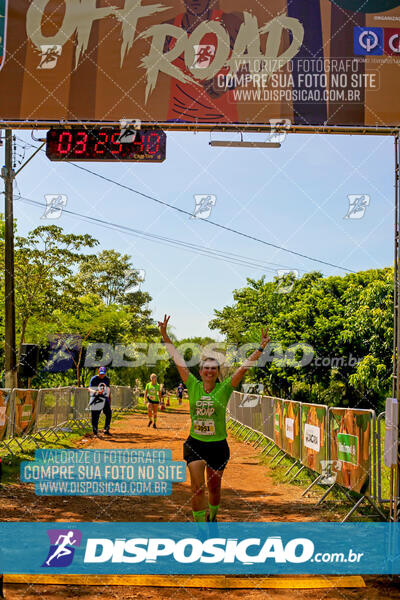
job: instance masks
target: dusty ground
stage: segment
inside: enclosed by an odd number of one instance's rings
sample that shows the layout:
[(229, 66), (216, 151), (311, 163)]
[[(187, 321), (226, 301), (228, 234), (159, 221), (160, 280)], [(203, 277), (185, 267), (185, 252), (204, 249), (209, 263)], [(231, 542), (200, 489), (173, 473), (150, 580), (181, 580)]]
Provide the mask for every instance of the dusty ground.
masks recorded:
[[(91, 521), (95, 517), (99, 521), (191, 521), (191, 495), (189, 486), (186, 482), (182, 484), (173, 484), (173, 494), (169, 497), (128, 497), (124, 498), (102, 497), (85, 498), (41, 497), (35, 496), (33, 485), (17, 484), (8, 486), (0, 493), (0, 509), (3, 521)], [(224, 475), (222, 506), (218, 521), (303, 521), (336, 520), (334, 513), (326, 513), (326, 509), (315, 509), (315, 499), (301, 498), (301, 488), (273, 481), (267, 467), (259, 464), (257, 451), (230, 437), (231, 459)], [(123, 600), (148, 598), (152, 600), (170, 599), (179, 600), (211, 600), (224, 597), (234, 600), (245, 593), (248, 599), (274, 598), (284, 600), (329, 599), (352, 600), (387, 598), (400, 598), (400, 583), (384, 578), (365, 577), (367, 587), (363, 589), (305, 590), (226, 590), (159, 588), (59, 586), (5, 586), (6, 596), (9, 600), (28, 600), (40, 597), (50, 600), (78, 597), (83, 600), (92, 599), (100, 594), (102, 598), (119, 598)], [(168, 448), (172, 450), (174, 460), (182, 460), (182, 444), (188, 435), (189, 427), (188, 411), (185, 407), (172, 413), (160, 413), (157, 430), (147, 427), (147, 416), (140, 414), (130, 415), (112, 425), (113, 438), (98, 439), (84, 438), (77, 446), (84, 448), (147, 448)]]

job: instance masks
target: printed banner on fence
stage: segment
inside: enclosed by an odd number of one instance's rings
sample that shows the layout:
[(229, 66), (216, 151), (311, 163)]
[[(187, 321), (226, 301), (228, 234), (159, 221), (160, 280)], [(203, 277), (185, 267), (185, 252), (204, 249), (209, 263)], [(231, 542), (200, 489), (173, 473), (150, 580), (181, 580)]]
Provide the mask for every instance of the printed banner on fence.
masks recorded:
[(371, 444), (372, 414), (368, 412), (363, 412), (359, 410), (334, 408), (330, 410), (331, 459), (339, 465), (336, 482), (340, 485), (362, 494), (369, 494), (371, 486)]
[(14, 429), (14, 436), (17, 437), (27, 435), (33, 432), (34, 430), (37, 412), (37, 404), (38, 390), (31, 390), (15, 389), (15, 406)]
[[(3, 119), (89, 121), (118, 121), (128, 115), (145, 122), (234, 123), (289, 123), (311, 125), (400, 125), (400, 104), (392, 100), (400, 96), (398, 70), (400, 63), (400, 0), (295, 0), (269, 0), (267, 10), (262, 2), (254, 0), (221, 0), (216, 7), (212, 1), (170, 0), (160, 3), (155, 0), (118, 0), (102, 3), (67, 0), (57, 3), (40, 0), (0, 2), (0, 52), (5, 58), (0, 73), (0, 88), (11, 92), (0, 96), (0, 114)], [(5, 17), (8, 3), (10, 7), (7, 23)]]
[(302, 459), (302, 463), (314, 471), (321, 474), (322, 470), (321, 461), (327, 461), (327, 411), (326, 406), (310, 404), (302, 404)]
[(298, 402), (289, 401), (285, 400), (283, 404), (283, 448), (291, 457), (298, 459), (300, 458), (301, 441), (300, 436), (300, 403)]
[(9, 416), (10, 400), (11, 395), (9, 391), (4, 390), (0, 390), (0, 441), (4, 440), (7, 436), (8, 420)]
[(275, 398), (274, 401), (274, 441), (277, 446), (282, 449), (284, 448), (283, 435), (284, 420), (283, 413), (283, 400)]
[(37, 574), (179, 574), (258, 575), (285, 574), (400, 574), (400, 524), (390, 523), (207, 523), (68, 523), (0, 523), (0, 556), (2, 573)]

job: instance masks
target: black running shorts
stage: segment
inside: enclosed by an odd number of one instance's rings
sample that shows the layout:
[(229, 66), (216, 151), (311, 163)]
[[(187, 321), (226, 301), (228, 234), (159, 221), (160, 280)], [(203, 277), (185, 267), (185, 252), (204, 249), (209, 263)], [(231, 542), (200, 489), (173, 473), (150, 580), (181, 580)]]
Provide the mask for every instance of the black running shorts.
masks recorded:
[(154, 400), (147, 399), (147, 402), (151, 404), (156, 404), (157, 406), (160, 402), (158, 400), (156, 401), (152, 401)]
[(189, 436), (185, 442), (183, 448), (183, 452), (184, 460), (189, 464), (194, 461), (199, 460), (204, 460), (211, 469), (218, 471), (223, 471), (230, 457), (230, 450), (226, 439), (221, 441), (214, 441), (204, 442)]

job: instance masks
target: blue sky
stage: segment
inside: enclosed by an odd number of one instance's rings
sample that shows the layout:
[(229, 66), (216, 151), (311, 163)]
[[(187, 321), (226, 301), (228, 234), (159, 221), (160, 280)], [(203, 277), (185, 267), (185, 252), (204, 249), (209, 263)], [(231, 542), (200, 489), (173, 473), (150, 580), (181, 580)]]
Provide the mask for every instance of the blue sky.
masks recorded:
[[(393, 260), (394, 170), (394, 144), (392, 138), (359, 136), (288, 135), (280, 149), (238, 149), (209, 147), (210, 134), (176, 132), (167, 134), (167, 160), (162, 164), (135, 164), (83, 163), (83, 166), (184, 210), (194, 211), (194, 194), (214, 194), (217, 201), (210, 218), (218, 223), (298, 252), (357, 271), (391, 265)], [(263, 263), (265, 268), (233, 264), (144, 239), (85, 222), (65, 213), (56, 221), (41, 220), (43, 209), (15, 200), (15, 210), (19, 233), (23, 234), (41, 224), (55, 223), (69, 232), (88, 232), (99, 240), (101, 249), (112, 248), (132, 256), (132, 265), (147, 272), (142, 288), (152, 295), (151, 307), (155, 319), (170, 313), (174, 333), (179, 337), (210, 334), (219, 340), (217, 332), (210, 332), (208, 325), (216, 309), (232, 303), (232, 290), (246, 286), (246, 277), (272, 279), (280, 266), (301, 271), (321, 270), (325, 275), (340, 274), (344, 271), (300, 258), (212, 226), (206, 220), (194, 219), (85, 173), (68, 164), (51, 162), (41, 152), (17, 177), (16, 193), (43, 203), (45, 194), (64, 194), (68, 197), (67, 209), (151, 233), (245, 256)], [(362, 219), (345, 219), (349, 203), (348, 194), (368, 194), (371, 202)], [(214, 134), (212, 139), (239, 139), (237, 134)], [(33, 143), (29, 132), (16, 132), (18, 139)], [(265, 140), (265, 135), (245, 135), (245, 139)], [(4, 163), (3, 147), (0, 160)]]

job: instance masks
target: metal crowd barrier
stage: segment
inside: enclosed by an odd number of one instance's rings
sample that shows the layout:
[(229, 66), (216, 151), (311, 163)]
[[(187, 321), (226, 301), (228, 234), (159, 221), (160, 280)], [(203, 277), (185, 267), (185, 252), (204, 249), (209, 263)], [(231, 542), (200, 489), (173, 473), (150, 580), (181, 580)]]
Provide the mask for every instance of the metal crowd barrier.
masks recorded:
[(111, 394), (112, 410), (117, 411), (123, 412), (129, 410), (137, 405), (137, 397), (133, 389), (128, 386), (110, 386), (111, 390)]
[[(290, 483), (306, 468), (315, 478), (303, 493), (304, 496), (316, 485), (329, 486), (317, 504), (324, 501), (334, 488), (339, 489), (354, 506), (343, 520), (347, 520), (356, 509), (365, 501), (369, 502), (382, 517), (386, 518), (376, 503), (381, 501), (381, 445), (380, 422), (382, 415), (377, 419), (374, 410), (369, 410), (331, 407), (257, 395), (233, 392), (228, 407), (228, 426), (237, 434), (244, 434), (243, 441), (257, 447), (263, 444), (262, 453), (269, 456), (275, 447), (276, 453), (272, 455), (271, 463), (279, 464), (286, 456), (295, 460), (284, 475), (288, 475), (295, 467), (299, 467), (290, 480)], [(356, 502), (349, 492), (354, 492), (358, 497)]]
[[(0, 444), (12, 454), (11, 442), (22, 449), (25, 442), (33, 442), (38, 448), (49, 434), (54, 434), (57, 438), (74, 428), (84, 430), (90, 425), (89, 396), (88, 388), (64, 387), (63, 388), (25, 389), (0, 389)], [(128, 386), (111, 386), (112, 410), (118, 413), (127, 411), (137, 406), (137, 394)]]

